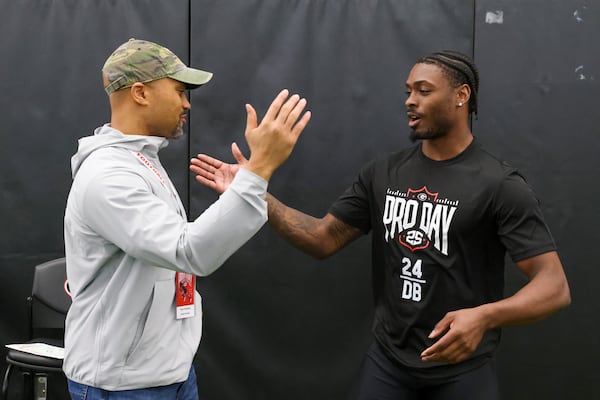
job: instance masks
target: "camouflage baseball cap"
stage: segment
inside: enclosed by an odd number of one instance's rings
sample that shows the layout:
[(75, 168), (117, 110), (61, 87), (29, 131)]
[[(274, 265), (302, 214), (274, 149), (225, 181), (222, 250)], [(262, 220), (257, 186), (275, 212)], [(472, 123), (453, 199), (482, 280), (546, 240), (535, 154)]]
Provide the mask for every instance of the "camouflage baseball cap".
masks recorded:
[(117, 48), (107, 59), (102, 70), (109, 83), (105, 88), (106, 93), (110, 94), (118, 90), (129, 87), (138, 82), (144, 83), (168, 77), (186, 84), (190, 90), (208, 82), (212, 77), (212, 73), (188, 67), (170, 50), (156, 43), (132, 38)]

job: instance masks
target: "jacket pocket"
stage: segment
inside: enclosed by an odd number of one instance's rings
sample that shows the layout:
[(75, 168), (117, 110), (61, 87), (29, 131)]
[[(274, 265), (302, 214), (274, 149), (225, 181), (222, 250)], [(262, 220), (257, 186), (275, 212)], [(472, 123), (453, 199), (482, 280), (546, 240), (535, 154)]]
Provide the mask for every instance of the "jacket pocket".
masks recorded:
[(131, 369), (146, 365), (162, 347), (169, 344), (169, 331), (173, 329), (175, 324), (174, 311), (174, 299), (175, 291), (174, 282), (172, 278), (155, 282), (150, 307), (145, 321), (141, 320), (136, 333), (137, 341), (135, 337), (126, 360), (126, 368)]

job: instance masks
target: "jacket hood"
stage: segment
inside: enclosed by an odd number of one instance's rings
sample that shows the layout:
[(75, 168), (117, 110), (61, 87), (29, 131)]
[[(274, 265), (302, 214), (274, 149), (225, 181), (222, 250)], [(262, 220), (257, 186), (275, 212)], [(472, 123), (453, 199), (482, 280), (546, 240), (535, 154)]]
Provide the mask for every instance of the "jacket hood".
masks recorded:
[(72, 176), (74, 178), (82, 164), (90, 154), (99, 149), (107, 147), (122, 147), (137, 152), (142, 152), (150, 157), (157, 154), (159, 150), (167, 146), (168, 142), (166, 138), (155, 136), (135, 135), (125, 134), (113, 128), (108, 123), (94, 130), (94, 136), (89, 136), (79, 139), (78, 144), (78, 149), (71, 159)]

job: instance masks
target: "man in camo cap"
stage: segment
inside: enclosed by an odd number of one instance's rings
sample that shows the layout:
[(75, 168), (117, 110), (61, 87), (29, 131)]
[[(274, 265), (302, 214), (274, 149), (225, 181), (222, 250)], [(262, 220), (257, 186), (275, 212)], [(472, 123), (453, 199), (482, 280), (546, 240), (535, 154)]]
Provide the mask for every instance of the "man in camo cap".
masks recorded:
[[(151, 82), (164, 80), (164, 78), (170, 78), (171, 84), (176, 82), (181, 89), (180, 93), (184, 94), (184, 89), (194, 89), (208, 82), (212, 77), (212, 73), (188, 67), (170, 50), (158, 44), (143, 40), (131, 39), (115, 50), (106, 61), (102, 69), (105, 92), (110, 95), (131, 87), (138, 83), (147, 84)], [(177, 138), (183, 135), (183, 126), (185, 122), (185, 114), (188, 108), (183, 109), (183, 114), (179, 114), (175, 123), (175, 129), (172, 133), (166, 132), (167, 136), (159, 134), (168, 138)], [(116, 108), (129, 113), (129, 108), (113, 107), (113, 117)], [(110, 96), (111, 104), (118, 100), (118, 95)], [(164, 112), (154, 116), (160, 119), (165, 117)], [(147, 120), (151, 115), (144, 115), (143, 118)], [(170, 118), (175, 118), (174, 113)], [(122, 116), (129, 119), (128, 115)]]
[(73, 181), (65, 213), (65, 248), (68, 278), (73, 301), (66, 320), (64, 369), (73, 399), (123, 399), (198, 400), (198, 391), (192, 362), (200, 341), (202, 325), (201, 299), (195, 288), (194, 276), (205, 276), (211, 273), (260, 229), (267, 219), (266, 187), (271, 175), (288, 157), (310, 118), (310, 112), (303, 112), (307, 101), (284, 90), (276, 97), (259, 125), (253, 106), (246, 105), (247, 115), (246, 137), (251, 153), (250, 159), (237, 173), (235, 180), (212, 206), (191, 222), (169, 177), (158, 157), (158, 151), (168, 145), (168, 139), (182, 135), (187, 112), (191, 107), (185, 92), (207, 83), (212, 77), (211, 73), (188, 67), (168, 49), (152, 42), (131, 39), (115, 50), (102, 69), (103, 81), (111, 105), (111, 121), (95, 130), (94, 135), (80, 139), (78, 151), (72, 158)]
[(105, 63), (102, 70), (109, 83), (105, 87), (106, 93), (110, 94), (118, 90), (130, 87), (137, 82), (144, 83), (167, 77), (186, 84), (188, 89), (193, 89), (208, 82), (212, 77), (213, 73), (187, 67), (177, 56), (168, 49), (155, 43), (142, 40), (131, 39), (114, 51)]

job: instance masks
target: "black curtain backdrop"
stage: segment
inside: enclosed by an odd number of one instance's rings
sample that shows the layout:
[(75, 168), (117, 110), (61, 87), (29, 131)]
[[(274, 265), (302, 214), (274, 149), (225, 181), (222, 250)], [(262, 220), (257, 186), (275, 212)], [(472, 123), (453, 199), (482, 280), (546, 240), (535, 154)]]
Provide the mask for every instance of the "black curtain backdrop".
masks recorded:
[[(306, 97), (313, 117), (289, 160), (273, 177), (269, 190), (287, 204), (319, 217), (352, 181), (361, 166), (376, 155), (409, 145), (404, 114), (404, 81), (416, 58), (434, 50), (452, 48), (474, 55), (481, 77), (479, 118), (473, 121), (473, 131), (489, 150), (520, 168), (537, 192), (558, 246), (572, 288), (573, 306), (546, 321), (530, 326), (505, 328), (497, 364), (505, 399), (600, 399), (596, 380), (600, 363), (598, 305), (593, 296), (599, 276), (593, 243), (599, 236), (598, 190), (599, 116), (594, 107), (600, 94), (600, 55), (596, 38), (600, 37), (600, 1), (549, 0), (521, 1), (383, 0), (0, 0), (0, 169), (0, 272), (0, 345), (21, 341), (26, 335), (25, 299), (30, 291), (34, 264), (64, 255), (62, 220), (70, 182), (70, 160), (79, 139), (109, 120), (108, 101), (101, 87), (100, 68), (112, 50), (132, 36), (165, 44), (190, 65), (215, 72), (212, 82), (191, 93), (192, 108), (187, 137), (172, 143), (160, 154), (193, 219), (217, 198), (217, 194), (198, 185), (187, 172), (189, 157), (201, 151), (233, 162), (229, 146), (234, 140), (247, 152), (243, 134), (246, 118), (244, 103), (251, 103), (262, 116), (273, 97), (285, 87)], [(327, 260), (317, 261), (290, 247), (266, 226), (212, 276), (197, 280), (204, 306), (204, 335), (195, 361), (201, 400), (344, 399), (371, 339), (372, 304), (369, 236), (361, 239)], [(526, 281), (507, 260), (507, 296)], [(64, 386), (51, 379), (51, 394), (65, 399)], [(20, 387), (16, 384), (10, 398), (19, 397)]]
[[(473, 125), (474, 131), (489, 148), (521, 170), (537, 193), (549, 225), (553, 232), (572, 290), (572, 306), (546, 321), (525, 327), (506, 328), (498, 356), (505, 399), (600, 399), (600, 389), (595, 382), (600, 370), (600, 342), (596, 333), (599, 327), (600, 303), (593, 298), (598, 286), (598, 264), (594, 243), (600, 236), (598, 203), (600, 196), (596, 183), (600, 175), (599, 151), (600, 115), (596, 110), (600, 93), (600, 50), (597, 39), (600, 35), (600, 2), (534, 0), (525, 2), (512, 1), (478, 0), (476, 4), (475, 58), (481, 71), (480, 117)], [(510, 265), (507, 269), (507, 295), (515, 292), (525, 281)], [(501, 14), (503, 23), (492, 23)]]

